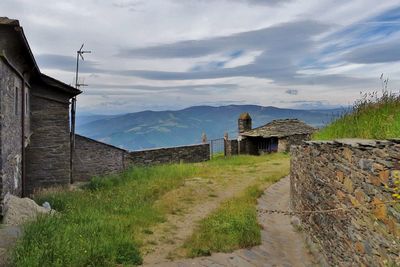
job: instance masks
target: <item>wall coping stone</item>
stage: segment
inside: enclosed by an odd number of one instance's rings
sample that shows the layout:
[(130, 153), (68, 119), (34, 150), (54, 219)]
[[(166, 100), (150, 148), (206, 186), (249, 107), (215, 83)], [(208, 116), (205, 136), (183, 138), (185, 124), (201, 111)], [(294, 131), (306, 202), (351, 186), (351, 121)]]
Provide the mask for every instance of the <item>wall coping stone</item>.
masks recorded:
[(371, 139), (348, 138), (343, 138), (345, 139), (324, 140), (322, 140), (304, 141), (304, 144), (315, 145), (324, 145), (324, 144), (345, 146), (358, 147), (368, 147), (387, 146), (391, 145), (394, 143), (400, 143), (400, 139), (389, 139), (385, 140)]
[(110, 144), (99, 141), (88, 137), (77, 134), (74, 135), (88, 140), (102, 145), (109, 146), (109, 147), (121, 150), (121, 151), (129, 153), (130, 151), (124, 149)]
[(192, 147), (207, 145), (209, 143), (203, 144), (205, 143), (201, 143), (199, 144), (195, 144), (179, 146), (164, 147), (152, 148), (145, 149), (139, 150), (137, 150), (127, 151), (131, 153), (140, 152), (150, 151), (159, 150), (166, 150), (183, 148)]

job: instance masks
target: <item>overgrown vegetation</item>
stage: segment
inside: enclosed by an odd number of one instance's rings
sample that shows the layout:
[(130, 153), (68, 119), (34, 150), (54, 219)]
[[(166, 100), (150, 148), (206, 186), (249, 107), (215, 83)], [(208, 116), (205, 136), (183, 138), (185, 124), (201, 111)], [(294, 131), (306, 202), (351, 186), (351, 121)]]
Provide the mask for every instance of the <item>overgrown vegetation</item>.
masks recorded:
[[(234, 174), (236, 180), (248, 179), (251, 175), (258, 186), (247, 191), (238, 199), (224, 204), (221, 211), (226, 209), (226, 213), (217, 215), (215, 219), (220, 221), (231, 216), (232, 224), (227, 229), (234, 230), (229, 247), (250, 246), (260, 232), (255, 219), (255, 200), (260, 192), (258, 188), (288, 172), (288, 156), (281, 153), (258, 157), (252, 156), (240, 156), (228, 158), (218, 157), (209, 162), (193, 164), (176, 164), (160, 166), (134, 168), (119, 175), (96, 177), (82, 189), (71, 191), (66, 189), (43, 191), (34, 199), (40, 204), (47, 200), (58, 213), (53, 216), (45, 216), (25, 226), (24, 234), (17, 244), (13, 252), (12, 258), (14, 266), (100, 266), (137, 265), (142, 263), (141, 251), (144, 246), (144, 236), (152, 235), (153, 227), (166, 220), (166, 214), (176, 214), (182, 206), (181, 199), (172, 197), (179, 188), (183, 188), (186, 182), (201, 178), (202, 181), (210, 181), (203, 186), (213, 188), (217, 183), (222, 189)], [(196, 192), (184, 191), (184, 198), (194, 197), (199, 198), (186, 203), (202, 201), (202, 197), (207, 197), (220, 191), (206, 191)], [(224, 237), (221, 233), (213, 241), (222, 243)], [(263, 168), (267, 163), (270, 168)]]
[(209, 216), (201, 221), (199, 227), (191, 237), (185, 242), (184, 246), (187, 256), (192, 257), (211, 255), (212, 252), (230, 252), (236, 249), (250, 247), (261, 244), (260, 226), (257, 221), (257, 208), (256, 206), (257, 200), (262, 194), (267, 185), (277, 181), (284, 176), (288, 174), (289, 168), (287, 165), (281, 165), (274, 161), (275, 168), (271, 168), (271, 172), (266, 176), (259, 180), (253, 185), (247, 188), (242, 195), (229, 200), (224, 203), (214, 212)]
[(387, 81), (380, 96), (377, 92), (363, 94), (361, 99), (355, 102), (353, 106), (348, 112), (344, 112), (341, 117), (322, 129), (313, 136), (313, 139), (318, 140), (325, 140), (341, 138), (354, 138), (377, 139), (381, 139), (396, 138), (400, 137), (400, 95), (396, 95), (387, 91)]
[(141, 264), (142, 260), (139, 250), (140, 243), (135, 237), (140, 230), (163, 220), (163, 214), (152, 206), (153, 202), (166, 192), (181, 185), (185, 178), (194, 176), (200, 169), (192, 164), (169, 165), (145, 168), (134, 168), (120, 175), (93, 179), (85, 190), (75, 191), (47, 192), (37, 198), (37, 202), (49, 201), (58, 212), (56, 216), (41, 217), (35, 222), (26, 225), (23, 238), (18, 242), (13, 254), (13, 263), (17, 266), (115, 266), (115, 264)]

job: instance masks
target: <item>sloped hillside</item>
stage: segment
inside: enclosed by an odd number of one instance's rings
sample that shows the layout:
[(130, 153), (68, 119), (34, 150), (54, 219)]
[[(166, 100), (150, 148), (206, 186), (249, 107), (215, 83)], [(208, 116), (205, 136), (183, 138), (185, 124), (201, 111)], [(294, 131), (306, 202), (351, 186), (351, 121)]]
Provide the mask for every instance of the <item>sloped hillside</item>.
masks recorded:
[(349, 111), (342, 114), (338, 119), (327, 126), (314, 135), (314, 140), (324, 140), (342, 138), (354, 138), (377, 139), (400, 138), (400, 95), (397, 95), (384, 91), (380, 97), (377, 93), (367, 94), (363, 95), (363, 98), (357, 101)]
[(339, 112), (339, 110), (305, 110), (283, 109), (272, 107), (265, 107), (253, 105), (232, 105), (228, 106), (215, 107), (207, 106), (198, 106), (176, 111), (145, 111), (141, 112), (110, 116), (92, 116), (78, 117), (77, 132), (88, 137), (124, 148), (132, 150), (138, 150), (147, 148), (164, 147), (200, 143), (202, 132), (206, 133), (209, 139), (221, 138), (225, 132), (228, 132), (233, 139), (237, 133), (237, 119), (240, 113), (245, 112), (249, 112), (253, 119), (253, 128), (262, 125), (275, 119), (284, 118), (297, 118), (317, 127), (320, 127), (331, 121)]

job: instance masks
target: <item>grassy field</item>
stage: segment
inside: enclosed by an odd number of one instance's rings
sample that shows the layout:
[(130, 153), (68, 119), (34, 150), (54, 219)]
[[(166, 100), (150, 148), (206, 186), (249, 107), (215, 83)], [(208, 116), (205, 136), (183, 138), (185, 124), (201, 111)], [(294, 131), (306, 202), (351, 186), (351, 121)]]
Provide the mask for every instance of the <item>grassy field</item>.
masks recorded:
[(349, 112), (345, 112), (339, 119), (333, 122), (326, 127), (322, 129), (313, 136), (313, 140), (325, 140), (343, 138), (354, 138), (377, 139), (397, 138), (400, 137), (400, 96), (396, 96), (385, 91), (379, 97), (376, 93), (370, 94), (365, 94), (361, 100), (357, 101)]
[[(204, 197), (212, 199), (226, 188), (234, 179), (239, 186), (241, 177), (257, 177), (257, 186), (262, 186), (262, 178), (271, 171), (264, 169), (265, 164), (269, 162), (284, 175), (288, 170), (288, 155), (276, 154), (260, 157), (248, 156), (242, 156), (226, 159), (219, 157), (209, 162), (196, 164), (177, 164), (151, 167), (135, 168), (118, 175), (99, 178), (95, 178), (84, 188), (75, 191), (57, 190), (43, 192), (36, 197), (37, 203), (47, 201), (59, 212), (54, 216), (45, 216), (25, 226), (24, 235), (17, 244), (12, 255), (13, 265), (18, 266), (115, 266), (116, 264), (135, 265), (141, 264), (145, 237), (153, 233), (152, 229), (166, 220), (168, 214), (190, 212), (189, 208), (185, 211), (185, 205), (189, 206), (204, 201)], [(254, 212), (250, 211), (254, 203), (255, 195), (244, 193), (245, 207), (253, 215), (245, 218), (245, 224), (253, 226), (237, 235), (243, 237), (244, 233), (253, 233), (258, 226), (254, 220)], [(207, 181), (204, 186), (207, 190), (197, 190), (198, 186), (186, 190), (193, 179)], [(235, 207), (239, 202), (233, 200), (232, 204), (223, 203), (232, 207), (226, 216), (230, 216), (243, 207)], [(239, 246), (247, 246), (248, 243), (239, 238)], [(237, 247), (237, 241), (232, 241), (231, 247)], [(181, 193), (184, 201), (177, 197)]]
[(140, 241), (135, 238), (139, 231), (153, 224), (163, 221), (163, 214), (151, 205), (164, 193), (182, 185), (185, 178), (191, 177), (199, 172), (199, 166), (182, 164), (180, 165), (170, 165), (147, 168), (136, 168), (117, 176), (93, 179), (86, 189), (72, 192), (66, 191), (47, 193), (38, 197), (37, 202), (49, 201), (54, 209), (60, 212), (55, 216), (42, 217), (38, 221), (27, 225), (25, 229), (25, 234), (14, 250), (13, 261), (16, 266), (115, 266), (115, 264), (140, 264), (142, 260), (139, 250)]

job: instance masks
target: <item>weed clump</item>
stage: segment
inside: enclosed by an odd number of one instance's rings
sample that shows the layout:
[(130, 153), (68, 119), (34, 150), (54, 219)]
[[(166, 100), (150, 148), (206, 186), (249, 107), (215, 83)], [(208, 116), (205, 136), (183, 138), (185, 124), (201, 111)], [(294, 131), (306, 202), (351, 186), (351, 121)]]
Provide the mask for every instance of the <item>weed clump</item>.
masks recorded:
[(17, 243), (12, 255), (12, 266), (113, 266), (117, 264), (130, 265), (142, 265), (142, 258), (140, 252), (140, 241), (136, 237), (151, 226), (164, 220), (164, 214), (152, 205), (161, 195), (182, 185), (185, 178), (192, 177), (199, 171), (197, 165), (174, 164), (153, 167), (139, 167), (131, 169), (121, 174), (94, 178), (83, 190), (73, 191), (48, 191), (35, 197), (39, 204), (47, 200), (58, 213), (54, 216), (43, 216), (25, 226), (23, 236)]
[(376, 92), (362, 94), (361, 98), (354, 103), (353, 107), (346, 111), (336, 120), (313, 135), (313, 140), (325, 140), (343, 138), (385, 139), (400, 137), (400, 95), (392, 93), (384, 89), (380, 95)]

